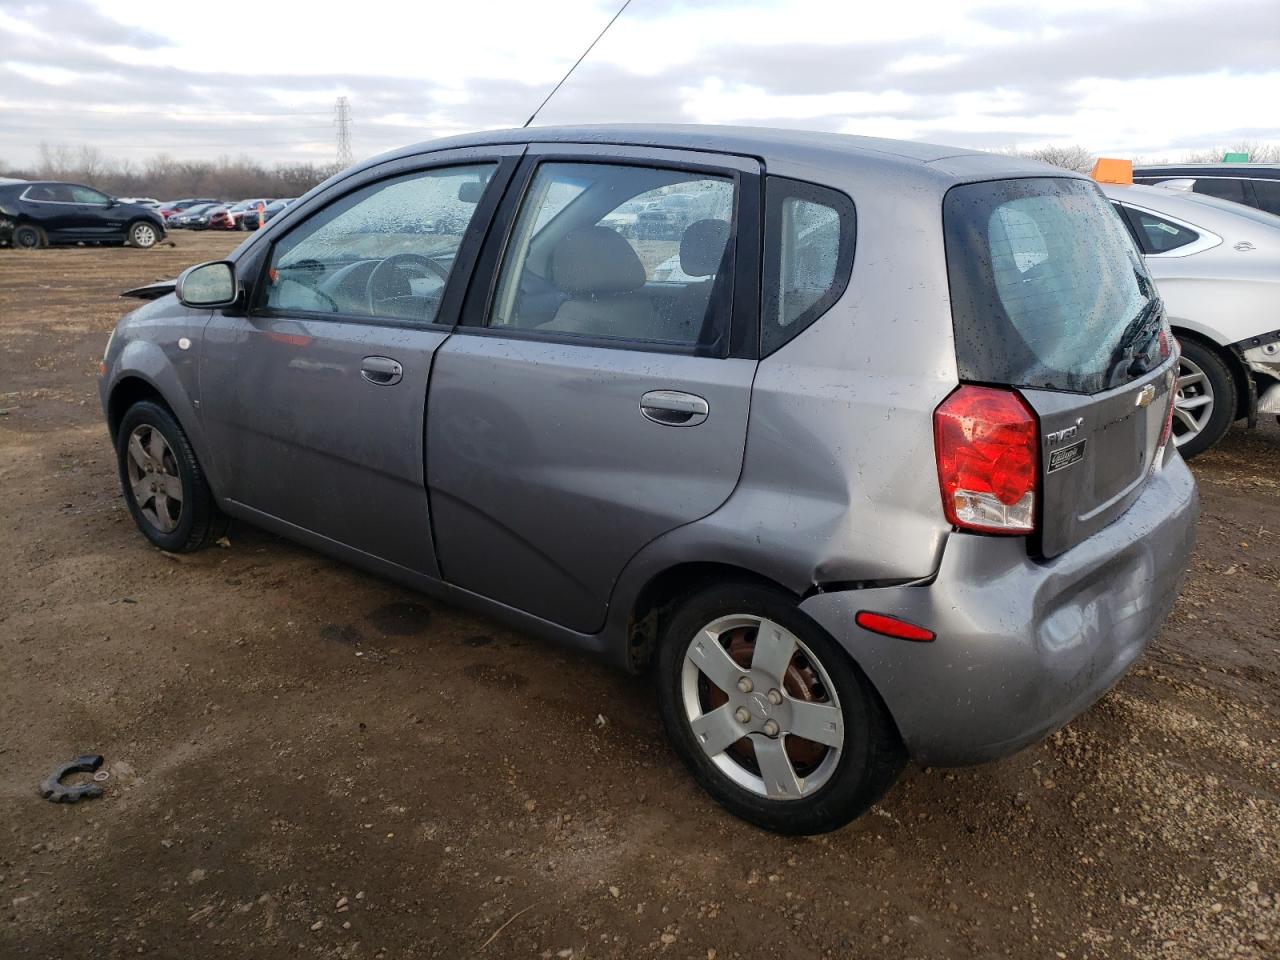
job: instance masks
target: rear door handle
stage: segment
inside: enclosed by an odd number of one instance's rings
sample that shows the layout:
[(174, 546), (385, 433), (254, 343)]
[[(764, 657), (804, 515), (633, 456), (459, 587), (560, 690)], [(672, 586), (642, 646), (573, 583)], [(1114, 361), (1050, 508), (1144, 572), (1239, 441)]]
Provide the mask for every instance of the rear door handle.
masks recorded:
[(687, 427), (700, 424), (707, 419), (709, 412), (709, 403), (703, 398), (687, 392), (667, 390), (656, 390), (644, 394), (640, 402), (640, 411), (645, 418), (662, 425)]
[(392, 385), (398, 383), (402, 379), (403, 369), (400, 363), (390, 358), (379, 356), (370, 356), (363, 359), (361, 369), (361, 375), (366, 381), (378, 385)]

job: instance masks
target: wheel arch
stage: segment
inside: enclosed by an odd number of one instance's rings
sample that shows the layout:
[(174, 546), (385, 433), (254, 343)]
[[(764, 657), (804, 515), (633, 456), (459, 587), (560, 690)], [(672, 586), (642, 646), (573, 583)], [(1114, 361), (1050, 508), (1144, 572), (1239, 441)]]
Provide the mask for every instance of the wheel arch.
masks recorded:
[(133, 341), (121, 356), (122, 368), (107, 390), (105, 408), (107, 422), (112, 444), (116, 442), (120, 424), (127, 410), (139, 401), (150, 400), (164, 407), (176, 420), (191, 444), (216, 500), (221, 503), (221, 479), (217, 472), (217, 464), (210, 451), (194, 405), (184, 390), (181, 380), (156, 347), (143, 341)]
[(626, 635), (626, 660), (628, 668), (641, 672), (652, 662), (663, 626), (681, 600), (713, 584), (729, 582), (753, 582), (783, 592), (799, 601), (803, 598), (778, 582), (740, 566), (720, 561), (695, 560), (676, 563), (651, 575), (638, 590), (629, 606)]
[(166, 236), (166, 229), (154, 219), (143, 214), (137, 214), (127, 221), (124, 228), (123, 233), (126, 242), (130, 241), (132, 233), (135, 227), (140, 224), (147, 224), (155, 230), (157, 235), (157, 244)]
[(181, 423), (181, 419), (159, 389), (149, 380), (137, 374), (131, 373), (120, 378), (113, 386), (108, 396), (107, 411), (107, 421), (111, 437), (115, 440), (125, 413), (135, 404), (144, 400), (157, 403), (165, 408)]
[(1251, 391), (1252, 378), (1239, 357), (1230, 349), (1223, 346), (1202, 332), (1174, 323), (1171, 328), (1176, 338), (1192, 340), (1200, 346), (1212, 352), (1222, 360), (1232, 377), (1237, 399), (1236, 420), (1245, 418), (1253, 408), (1253, 398)]
[(44, 247), (53, 244), (49, 231), (38, 221), (25, 214), (19, 214), (14, 220), (8, 241), (13, 244), (13, 239), (17, 232), (24, 227), (34, 229), (40, 236)]

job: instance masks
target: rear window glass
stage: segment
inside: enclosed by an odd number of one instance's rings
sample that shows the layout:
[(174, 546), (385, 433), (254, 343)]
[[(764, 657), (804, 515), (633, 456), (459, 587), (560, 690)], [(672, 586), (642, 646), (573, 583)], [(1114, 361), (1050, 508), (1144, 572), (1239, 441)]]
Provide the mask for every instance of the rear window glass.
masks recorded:
[(958, 362), (962, 380), (1085, 393), (1095, 393), (1127, 382), (1158, 363), (1159, 300), (1133, 241), (1101, 192), (1087, 180), (1035, 178), (961, 185), (950, 190), (944, 202), (944, 227)]

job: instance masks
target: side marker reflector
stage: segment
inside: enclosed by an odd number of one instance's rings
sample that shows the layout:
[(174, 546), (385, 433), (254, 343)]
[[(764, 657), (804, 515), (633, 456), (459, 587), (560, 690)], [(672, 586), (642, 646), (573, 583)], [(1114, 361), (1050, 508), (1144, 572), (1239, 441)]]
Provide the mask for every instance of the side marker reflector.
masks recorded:
[(867, 611), (861, 611), (856, 614), (855, 621), (857, 625), (869, 631), (893, 638), (919, 642), (931, 642), (937, 637), (933, 631), (891, 616)]

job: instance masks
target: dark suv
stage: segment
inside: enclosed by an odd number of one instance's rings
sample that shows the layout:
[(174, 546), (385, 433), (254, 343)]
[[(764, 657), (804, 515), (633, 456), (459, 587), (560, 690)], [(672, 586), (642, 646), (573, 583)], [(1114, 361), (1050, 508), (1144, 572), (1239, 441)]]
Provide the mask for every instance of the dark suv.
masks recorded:
[(1220, 164), (1187, 164), (1134, 167), (1134, 182), (1182, 189), (1240, 203), (1280, 216), (1280, 164), (1264, 164), (1226, 163)]
[(123, 203), (95, 189), (78, 184), (44, 181), (0, 184), (0, 243), (23, 249), (35, 249), (53, 244), (84, 242), (126, 242), (136, 247), (147, 248), (154, 246), (165, 234), (164, 221), (154, 209), (140, 204)]

